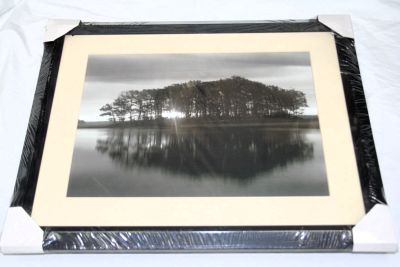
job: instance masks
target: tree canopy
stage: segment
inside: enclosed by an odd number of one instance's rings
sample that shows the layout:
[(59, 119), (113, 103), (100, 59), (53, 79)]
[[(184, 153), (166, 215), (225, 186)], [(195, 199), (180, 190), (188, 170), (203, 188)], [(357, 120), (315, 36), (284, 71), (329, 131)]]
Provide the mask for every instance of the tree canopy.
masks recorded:
[(131, 90), (122, 92), (112, 103), (108, 103), (100, 108), (101, 116), (107, 116), (112, 121), (116, 121), (153, 120), (167, 117), (170, 113), (178, 114), (185, 118), (237, 119), (252, 117), (253, 118), (264, 118), (278, 116), (296, 116), (302, 114), (303, 108), (308, 106), (304, 92), (292, 89), (288, 90), (272, 85), (266, 85), (262, 83), (249, 80), (238, 76), (234, 76), (230, 78), (211, 81), (189, 81), (184, 83), (174, 84), (158, 89)]

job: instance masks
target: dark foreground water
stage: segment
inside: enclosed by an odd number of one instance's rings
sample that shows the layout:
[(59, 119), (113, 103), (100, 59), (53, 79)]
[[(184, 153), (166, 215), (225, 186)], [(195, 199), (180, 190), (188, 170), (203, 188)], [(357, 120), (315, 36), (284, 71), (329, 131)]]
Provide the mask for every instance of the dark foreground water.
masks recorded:
[(262, 127), (218, 127), (213, 128), (147, 129), (118, 129), (114, 128), (92, 129), (78, 129), (75, 144), (68, 191), (70, 197), (91, 197), (198, 196), (306, 196), (329, 195), (319, 129), (273, 129)]

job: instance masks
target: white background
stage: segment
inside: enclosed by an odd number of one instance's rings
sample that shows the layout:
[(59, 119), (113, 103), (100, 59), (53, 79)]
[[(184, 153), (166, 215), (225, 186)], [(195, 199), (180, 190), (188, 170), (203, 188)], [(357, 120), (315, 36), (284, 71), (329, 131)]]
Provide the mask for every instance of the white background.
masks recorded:
[[(400, 164), (399, 159), (400, 143), (399, 139), (400, 123), (400, 1), (396, 0), (325, 1), (321, 0), (309, 1), (290, 0), (270, 1), (245, 0), (241, 1), (227, 0), (187, 1), (167, 0), (130, 1), (68, 0), (63, 1), (47, 0), (0, 0), (0, 225), (3, 224), (13, 189), (25, 136), (43, 50), (42, 41), (47, 18), (80, 19), (86, 21), (177, 21), (303, 19), (312, 18), (319, 14), (348, 14), (352, 16), (359, 62), (382, 175), (388, 201), (391, 206), (397, 232), (399, 232), (400, 214)], [(304, 265), (311, 266), (400, 266), (400, 254), (389, 255), (373, 254), (259, 254), (202, 254), (78, 255), (0, 256), (0, 266), (106, 266), (110, 265), (161, 266), (265, 266), (269, 265), (278, 266)]]

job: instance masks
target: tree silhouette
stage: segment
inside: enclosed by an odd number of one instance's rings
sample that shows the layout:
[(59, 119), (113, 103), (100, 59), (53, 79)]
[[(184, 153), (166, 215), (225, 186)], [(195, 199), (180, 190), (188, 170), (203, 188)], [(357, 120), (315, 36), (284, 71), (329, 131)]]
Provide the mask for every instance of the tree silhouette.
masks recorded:
[(173, 111), (183, 114), (186, 119), (192, 118), (195, 119), (231, 120), (247, 118), (290, 117), (302, 114), (303, 108), (308, 106), (305, 95), (303, 92), (292, 89), (286, 90), (274, 85), (266, 85), (262, 83), (253, 81), (238, 76), (234, 76), (230, 78), (204, 82), (200, 81), (190, 81), (183, 83), (170, 85), (160, 89), (131, 90), (122, 92), (111, 104), (107, 104), (100, 108), (101, 116), (109, 116), (111, 121), (116, 122), (117, 120), (121, 122), (127, 120), (134, 121), (162, 119), (166, 113)]
[(100, 111), (103, 112), (99, 115), (101, 116), (109, 116), (111, 121), (115, 122), (116, 120), (113, 106), (111, 104), (107, 104), (103, 106), (100, 109)]
[(120, 122), (121, 120), (121, 122), (125, 120), (125, 116), (127, 113), (127, 101), (123, 94), (122, 94), (117, 98), (115, 99), (112, 105), (114, 113), (117, 117)]

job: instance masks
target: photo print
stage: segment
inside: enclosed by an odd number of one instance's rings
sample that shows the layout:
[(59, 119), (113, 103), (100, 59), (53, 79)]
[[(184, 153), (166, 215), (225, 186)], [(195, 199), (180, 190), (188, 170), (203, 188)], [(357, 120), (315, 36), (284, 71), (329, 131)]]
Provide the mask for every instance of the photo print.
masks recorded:
[(296, 52), (264, 53), (228, 53), (89, 55), (68, 187), (67, 197), (220, 197), (285, 196), (324, 196), (329, 195), (309, 52)]

